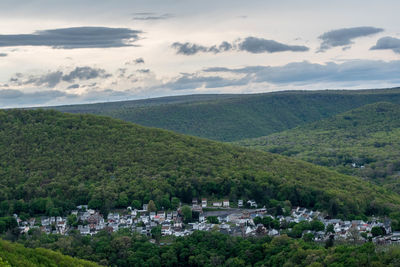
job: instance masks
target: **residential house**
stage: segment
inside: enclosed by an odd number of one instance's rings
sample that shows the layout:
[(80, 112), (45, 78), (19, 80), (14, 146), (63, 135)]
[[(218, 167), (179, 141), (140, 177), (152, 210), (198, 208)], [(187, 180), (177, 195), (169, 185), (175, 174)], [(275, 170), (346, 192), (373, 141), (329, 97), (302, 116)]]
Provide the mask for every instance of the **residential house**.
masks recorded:
[(78, 231), (79, 231), (81, 235), (89, 235), (90, 233), (90, 229), (89, 225), (84, 226), (82, 225), (78, 225)]
[(213, 207), (222, 207), (222, 202), (213, 202)]
[(206, 198), (202, 198), (202, 203), (201, 204), (202, 208), (206, 208), (207, 206), (207, 199)]
[(223, 207), (230, 207), (230, 203), (229, 200), (223, 200)]
[(251, 207), (257, 208), (257, 204), (254, 200), (250, 200), (246, 202), (248, 203), (247, 204)]

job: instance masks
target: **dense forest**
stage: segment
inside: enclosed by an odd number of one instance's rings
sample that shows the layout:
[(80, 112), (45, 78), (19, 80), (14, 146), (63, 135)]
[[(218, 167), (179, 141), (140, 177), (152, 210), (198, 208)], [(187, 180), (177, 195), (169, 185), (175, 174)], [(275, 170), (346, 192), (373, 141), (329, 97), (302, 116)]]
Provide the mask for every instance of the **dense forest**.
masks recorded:
[(389, 214), (400, 206), (400, 197), (381, 187), (373, 185), (358, 178), (348, 176), (308, 163), (273, 154), (178, 134), (163, 130), (143, 127), (130, 123), (101, 116), (64, 114), (56, 111), (42, 111), (10, 110), (0, 112), (0, 216), (6, 216), (15, 213), (25, 216), (45, 214), (55, 216), (66, 213), (77, 205), (89, 203), (90, 208), (100, 209), (105, 215), (109, 209), (144, 204), (153, 199), (158, 208), (170, 209), (173, 196), (185, 203), (190, 203), (193, 197), (208, 197), (212, 199), (228, 198), (233, 201), (240, 199), (254, 199), (261, 205), (273, 206), (282, 201), (289, 200), (291, 204), (326, 211), (333, 216), (376, 215)]
[(207, 95), (202, 98), (198, 96), (187, 96), (149, 100), (133, 101), (71, 106), (53, 107), (61, 111), (81, 113), (89, 113), (105, 115), (146, 126), (161, 128), (195, 136), (222, 141), (237, 141), (242, 139), (259, 137), (286, 130), (306, 123), (320, 120), (368, 104), (383, 101), (400, 103), (400, 88), (395, 89), (363, 90), (355, 90), (293, 91), (246, 95), (230, 95), (214, 96)]
[(300, 239), (294, 239), (284, 235), (277, 237), (262, 236), (250, 238), (233, 237), (216, 232), (206, 232), (198, 231), (187, 237), (183, 237), (170, 240), (167, 244), (159, 245), (150, 243), (147, 237), (130, 232), (125, 229), (111, 234), (105, 231), (99, 233), (93, 237), (80, 235), (76, 233), (66, 236), (47, 235), (33, 232), (19, 241), (29, 247), (44, 247), (59, 251), (65, 254), (96, 262), (102, 265), (113, 266), (257, 266), (339, 266), (351, 267), (356, 266), (400, 266), (400, 248), (395, 246), (377, 247), (371, 241), (359, 246), (353, 243), (341, 244), (335, 244), (334, 240), (330, 240), (325, 243), (316, 243), (305, 236)]
[(359, 176), (385, 186), (400, 193), (400, 105), (382, 102), (364, 106), (336, 116), (279, 133), (264, 137), (240, 141), (239, 144), (245, 146), (281, 154), (308, 161), (318, 165), (327, 166), (342, 173)]
[(43, 266), (58, 266), (69, 267), (74, 266), (87, 267), (91, 267), (98, 266), (97, 264), (84, 260), (82, 260), (63, 255), (61, 253), (42, 248), (25, 248), (23, 245), (9, 242), (0, 239), (0, 267), (22, 266), (26, 267)]

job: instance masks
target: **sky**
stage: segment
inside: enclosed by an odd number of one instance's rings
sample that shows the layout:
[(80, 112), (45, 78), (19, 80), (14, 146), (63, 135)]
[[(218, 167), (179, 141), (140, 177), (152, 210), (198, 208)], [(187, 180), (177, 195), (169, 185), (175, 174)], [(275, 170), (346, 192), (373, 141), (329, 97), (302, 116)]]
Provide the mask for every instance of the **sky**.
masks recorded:
[(286, 90), (349, 89), (384, 88), (400, 86), (400, 18), (397, 13), (400, 8), (400, 1), (390, 0), (374, 1), (370, 0), (324, 1), (316, 0), (246, 1), (224, 0), (202, 1), (180, 0), (115, 0), (72, 0), (68, 1), (40, 0), (0, 0), (0, 108), (43, 106), (130, 100), (173, 95), (216, 93), (256, 93)]

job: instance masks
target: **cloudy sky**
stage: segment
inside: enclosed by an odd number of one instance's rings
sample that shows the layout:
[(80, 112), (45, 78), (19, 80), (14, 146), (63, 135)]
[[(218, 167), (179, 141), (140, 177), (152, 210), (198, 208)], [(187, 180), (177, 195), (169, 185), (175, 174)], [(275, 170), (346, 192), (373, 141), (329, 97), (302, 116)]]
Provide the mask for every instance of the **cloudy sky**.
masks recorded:
[(148, 1), (122, 0), (115, 1), (103, 0), (86, 1), (82, 0), (59, 1), (49, 0), (0, 0), (0, 108), (101, 102), (198, 93), (251, 93), (283, 90), (348, 89), (393, 87), (400, 86), (400, 0), (365, 0), (329, 1), (312, 0), (250, 1), (218, 0), (208, 1), (172, 0)]

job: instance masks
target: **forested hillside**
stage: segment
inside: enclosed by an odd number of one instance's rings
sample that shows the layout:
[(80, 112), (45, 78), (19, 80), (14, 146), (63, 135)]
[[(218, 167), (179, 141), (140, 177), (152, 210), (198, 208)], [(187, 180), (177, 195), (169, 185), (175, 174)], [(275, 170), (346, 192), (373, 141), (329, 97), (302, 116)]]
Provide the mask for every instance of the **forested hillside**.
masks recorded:
[(145, 105), (141, 102), (132, 101), (86, 105), (54, 107), (61, 111), (83, 113), (89, 113), (105, 115), (146, 126), (157, 127), (195, 136), (222, 141), (235, 141), (247, 138), (259, 137), (286, 130), (306, 123), (320, 120), (367, 104), (383, 101), (400, 103), (400, 89), (363, 90), (355, 90), (293, 91), (247, 95), (222, 96), (213, 98), (190, 96), (175, 97), (173, 102), (166, 99), (155, 99), (151, 104)]
[(40, 238), (41, 236), (31, 236), (22, 241), (28, 246), (45, 246), (69, 254), (94, 261), (107, 266), (224, 266), (240, 267), (249, 266), (313, 266), (317, 267), (328, 266), (399, 266), (400, 248), (395, 246), (391, 247), (379, 247), (370, 242), (360, 245), (348, 244), (329, 247), (323, 244), (318, 244), (305, 238), (296, 240), (284, 235), (273, 238), (268, 236), (248, 238), (234, 237), (215, 232), (206, 232), (198, 231), (187, 237), (175, 239), (171, 244), (160, 246), (150, 243), (146, 237), (126, 231), (121, 231), (110, 234), (104, 231), (92, 237), (84, 237), (74, 234), (70, 236), (51, 236), (47, 238)]
[(81, 267), (98, 266), (97, 264), (87, 261), (73, 258), (69, 256), (62, 255), (61, 253), (41, 248), (34, 248), (36, 249), (26, 248), (19, 244), (13, 243), (6, 241), (0, 239), (0, 267), (22, 266), (26, 267), (45, 266), (57, 266), (70, 267), (77, 266)]
[(400, 105), (382, 102), (368, 105), (330, 118), (265, 137), (240, 141), (241, 145), (293, 157), (324, 166), (328, 166), (338, 171), (346, 174), (357, 175), (383, 185), (400, 193)]
[(201, 94), (197, 95), (171, 96), (163, 97), (124, 101), (108, 102), (101, 103), (87, 104), (67, 105), (63, 106), (49, 107), (49, 109), (56, 109), (63, 112), (76, 113), (89, 113), (98, 114), (111, 112), (118, 109), (125, 109), (134, 108), (155, 106), (177, 104), (183, 104), (199, 102), (204, 102), (239, 97), (242, 95), (228, 94)]
[(292, 204), (328, 211), (332, 215), (387, 214), (400, 206), (400, 196), (357, 178), (340, 174), (312, 164), (269, 153), (256, 151), (152, 128), (148, 128), (110, 118), (91, 115), (74, 115), (51, 111), (40, 111), (9, 110), (0, 112), (0, 214), (46, 214), (54, 216), (64, 213), (79, 204), (89, 204), (90, 207), (100, 209), (105, 213), (111, 208), (122, 207), (137, 203), (147, 203), (150, 199), (154, 200), (157, 206), (168, 209), (171, 205), (171, 197), (177, 197), (184, 202), (191, 202), (192, 197), (227, 198), (232, 200), (243, 199), (255, 199), (259, 204), (270, 206), (280, 201), (290, 200)]

